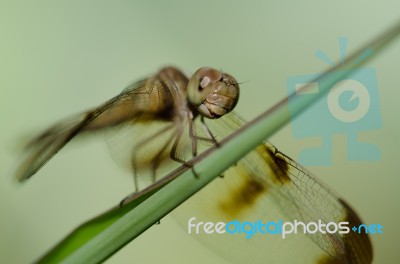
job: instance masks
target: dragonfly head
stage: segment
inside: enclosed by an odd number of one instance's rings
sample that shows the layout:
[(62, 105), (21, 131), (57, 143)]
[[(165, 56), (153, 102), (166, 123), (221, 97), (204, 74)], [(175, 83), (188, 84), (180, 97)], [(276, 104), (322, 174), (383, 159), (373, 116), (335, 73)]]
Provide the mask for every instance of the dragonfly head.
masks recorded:
[(193, 105), (202, 116), (212, 119), (218, 118), (231, 111), (237, 104), (239, 97), (239, 86), (236, 80), (230, 75), (212, 68), (205, 67), (197, 70), (192, 76), (189, 81), (187, 89), (188, 95), (188, 99), (191, 105)]

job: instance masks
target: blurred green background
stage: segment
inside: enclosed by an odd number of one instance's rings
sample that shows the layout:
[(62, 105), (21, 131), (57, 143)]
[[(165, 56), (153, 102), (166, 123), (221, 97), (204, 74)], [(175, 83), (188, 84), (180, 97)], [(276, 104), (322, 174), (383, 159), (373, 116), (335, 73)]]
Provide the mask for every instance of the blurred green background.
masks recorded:
[[(348, 51), (353, 50), (395, 22), (399, 16), (400, 4), (396, 1), (300, 1), (296, 2), (250, 1), (199, 1), (192, 3), (185, 1), (148, 1), (142, 4), (131, 1), (0, 1), (0, 145), (0, 263), (29, 263), (36, 259), (80, 223), (114, 205), (134, 189), (132, 179), (113, 162), (101, 137), (71, 143), (25, 185), (19, 186), (11, 181), (12, 167), (24, 142), (47, 126), (62, 118), (96, 105), (117, 94), (128, 84), (156, 71), (165, 64), (172, 64), (191, 72), (202, 66), (211, 66), (229, 72), (242, 84), (241, 99), (236, 110), (247, 119), (251, 119), (286, 95), (286, 79), (292, 76), (320, 72), (328, 67), (314, 56), (316, 50), (321, 49), (335, 61), (339, 60), (338, 37), (348, 36)], [(376, 69), (383, 124), (382, 129), (360, 133), (361, 139), (378, 145), (382, 153), (382, 159), (374, 162), (354, 162), (346, 160), (346, 137), (342, 135), (333, 136), (334, 148), (333, 166), (309, 168), (352, 204), (367, 223), (381, 223), (384, 227), (384, 234), (372, 236), (375, 252), (375, 263), (395, 263), (400, 257), (398, 245), (400, 215), (398, 202), (400, 198), (400, 179), (397, 170), (400, 126), (398, 119), (400, 88), (399, 62), (400, 56), (400, 41), (396, 41), (380, 56), (368, 65)], [(107, 261), (112, 263), (223, 263), (220, 259), (187, 235), (172, 219), (166, 216), (161, 225), (154, 226)], [(298, 152), (307, 146), (318, 144), (318, 139), (297, 140), (292, 137), (290, 124), (270, 139), (280, 150), (297, 160)]]

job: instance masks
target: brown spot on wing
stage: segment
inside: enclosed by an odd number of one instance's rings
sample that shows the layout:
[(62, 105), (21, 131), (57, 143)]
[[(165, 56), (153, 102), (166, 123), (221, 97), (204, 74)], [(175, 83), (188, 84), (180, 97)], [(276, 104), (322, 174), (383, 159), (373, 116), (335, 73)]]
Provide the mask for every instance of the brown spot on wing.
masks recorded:
[(346, 256), (350, 263), (359, 264), (363, 264), (372, 263), (373, 255), (373, 251), (371, 242), (368, 234), (362, 232), (360, 233), (351, 231), (351, 228), (355, 226), (357, 227), (362, 224), (361, 220), (352, 208), (343, 200), (339, 198), (339, 201), (346, 210), (346, 216), (344, 221), (349, 222), (350, 233), (344, 235), (343, 238), (345, 245)]
[(243, 182), (242, 182), (231, 191), (230, 196), (225, 200), (220, 202), (219, 206), (223, 213), (230, 219), (237, 219), (239, 215), (241, 215), (246, 209), (250, 209), (256, 202), (261, 196), (263, 192), (266, 192), (267, 190), (266, 186), (256, 180), (256, 179), (246, 176)]
[(282, 183), (288, 183), (290, 182), (289, 173), (289, 167), (288, 163), (285, 158), (285, 157), (282, 153), (278, 152), (275, 155), (275, 161), (280, 170), (279, 173), (276, 174), (279, 175), (278, 180)]
[(282, 184), (286, 184), (290, 183), (291, 180), (289, 176), (289, 166), (288, 162), (283, 154), (276, 150), (272, 150), (265, 145), (259, 145), (256, 150), (265, 161), (266, 162), (271, 165), (272, 169), (272, 173), (273, 179), (274, 181)]

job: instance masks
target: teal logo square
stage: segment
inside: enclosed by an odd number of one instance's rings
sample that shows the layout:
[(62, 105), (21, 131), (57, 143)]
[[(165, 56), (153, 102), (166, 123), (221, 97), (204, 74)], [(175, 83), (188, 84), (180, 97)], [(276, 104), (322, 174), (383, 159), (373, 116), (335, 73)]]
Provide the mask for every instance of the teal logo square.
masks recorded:
[[(347, 151), (346, 155), (348, 160), (363, 160), (368, 161), (375, 160), (379, 160), (381, 155), (378, 146), (370, 142), (362, 142), (357, 139), (358, 132), (379, 129), (382, 125), (376, 76), (376, 72), (374, 68), (359, 68), (356, 73), (345, 79), (339, 81), (331, 87), (328, 93), (316, 103), (300, 115), (292, 119), (291, 123), (293, 136), (298, 139), (317, 137), (321, 138), (321, 146), (314, 148), (308, 148), (301, 151), (299, 157), (299, 162), (304, 165), (319, 166), (326, 166), (332, 164), (332, 137), (339, 134), (346, 135), (347, 139)], [(314, 81), (318, 76), (318, 74), (307, 74), (309, 75), (295, 76), (287, 79), (287, 89), (290, 94), (294, 93), (297, 99), (305, 99), (312, 94), (319, 92), (319, 88), (322, 84)], [(307, 84), (311, 86), (306, 93), (300, 93), (299, 88)], [(324, 54), (319, 51), (316, 55), (328, 63), (330, 62)], [(295, 114), (291, 108), (291, 101), (289, 101), (289, 106), (292, 116)], [(333, 75), (344, 73), (338, 71), (329, 73)], [(342, 37), (340, 44), (344, 42)], [(342, 52), (343, 57), (346, 52)]]

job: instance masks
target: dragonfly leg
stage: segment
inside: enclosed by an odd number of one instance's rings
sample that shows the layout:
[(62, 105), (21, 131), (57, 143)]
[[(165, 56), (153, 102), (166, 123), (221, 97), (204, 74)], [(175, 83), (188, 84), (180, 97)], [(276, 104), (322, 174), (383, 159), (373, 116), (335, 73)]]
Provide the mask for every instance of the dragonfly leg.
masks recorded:
[(157, 181), (156, 180), (156, 172), (160, 165), (163, 160), (162, 155), (163, 157), (163, 154), (167, 149), (171, 142), (174, 136), (173, 134), (160, 149), (157, 153), (153, 158), (151, 164), (152, 174), (153, 182)]
[(213, 144), (217, 147), (219, 147), (219, 144), (217, 140), (211, 131), (208, 127), (205, 121), (204, 117), (203, 115), (200, 119), (200, 121), (204, 130), (211, 140)]
[(201, 117), (202, 128), (203, 128), (205, 132), (208, 137), (205, 137), (197, 136), (196, 129), (196, 127), (193, 121), (193, 119), (189, 118), (189, 135), (192, 142), (192, 153), (193, 157), (197, 156), (197, 141), (202, 141), (211, 143), (216, 146), (220, 146), (215, 137), (209, 129), (207, 125), (205, 124), (204, 117)]
[(202, 126), (202, 127), (205, 132), (209, 138), (207, 139), (210, 141), (217, 147), (219, 147), (219, 144), (215, 137), (210, 130), (205, 122), (205, 120), (203, 116), (202, 115), (200, 119)]
[(133, 160), (132, 165), (133, 179), (134, 183), (135, 193), (139, 191), (138, 180), (137, 173), (137, 169), (136, 164)]
[[(215, 137), (210, 130), (205, 122), (205, 120), (203, 116), (202, 115), (200, 120), (203, 128), (208, 138), (205, 138), (196, 136), (195, 129), (193, 122), (190, 123), (191, 127), (190, 131), (193, 132), (189, 135), (192, 139), (192, 145), (193, 143), (194, 142), (198, 143), (197, 142), (196, 140), (200, 140), (207, 141), (212, 143), (217, 147), (219, 147), (219, 144)], [(222, 174), (219, 175), (220, 178), (224, 178), (224, 175)], [(194, 173), (196, 172), (194, 171), (193, 171)]]
[[(197, 178), (199, 177), (195, 170), (194, 169), (193, 164), (190, 163), (178, 157), (177, 152), (179, 141), (183, 132), (183, 130), (179, 130), (175, 137), (175, 139), (170, 152), (170, 158), (175, 161), (178, 162), (191, 169), (195, 177)], [(193, 142), (192, 143), (193, 145)], [(192, 150), (193, 152), (193, 149)]]
[[(192, 153), (193, 157), (197, 157), (197, 140), (199, 140), (203, 141), (210, 142), (216, 146), (217, 146), (218, 148), (219, 144), (215, 137), (210, 130), (205, 122), (204, 118), (202, 115), (200, 121), (201, 119), (202, 128), (204, 129), (205, 133), (208, 137), (200, 137), (196, 135), (196, 127), (193, 121), (193, 117), (189, 115), (189, 135), (191, 139), (192, 145)], [(192, 164), (189, 163), (179, 158), (176, 154), (177, 146), (179, 142), (179, 138), (182, 133), (182, 130), (177, 137), (171, 150), (170, 157), (174, 160), (183, 164), (191, 168), (193, 173), (197, 179), (198, 175), (194, 169)]]
[(192, 146), (192, 155), (193, 157), (197, 156), (197, 143), (196, 132), (196, 128), (194, 124), (193, 120), (190, 115), (189, 120), (189, 135), (191, 140)]
[[(140, 149), (147, 145), (150, 142), (156, 138), (162, 135), (166, 132), (174, 127), (173, 125), (169, 125), (159, 130), (143, 140), (139, 143), (134, 146), (132, 150), (131, 166), (133, 174), (134, 179), (135, 191), (136, 192), (139, 190), (137, 172), (137, 153), (138, 155)], [(168, 139), (166, 144), (165, 145), (155, 156), (158, 160), (155, 164), (157, 164), (158, 165), (154, 165), (154, 160), (153, 159), (152, 164), (151, 163), (152, 168), (156, 168), (153, 171), (153, 180), (155, 180), (156, 175), (155, 171), (161, 163), (162, 159), (159, 158), (161, 157), (164, 150), (165, 150), (172, 139), (172, 138)]]

